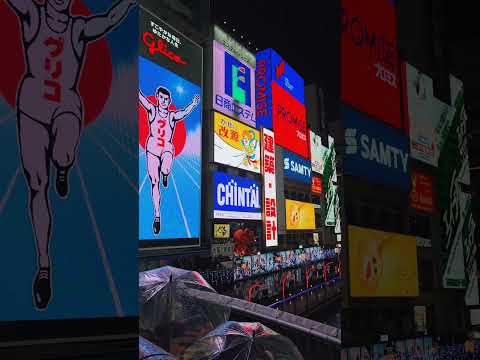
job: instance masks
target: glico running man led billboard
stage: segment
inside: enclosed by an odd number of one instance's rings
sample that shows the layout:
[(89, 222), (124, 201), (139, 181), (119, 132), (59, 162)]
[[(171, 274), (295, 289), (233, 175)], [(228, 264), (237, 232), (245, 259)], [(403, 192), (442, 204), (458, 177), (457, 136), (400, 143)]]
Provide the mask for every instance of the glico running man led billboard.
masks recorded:
[(197, 246), (200, 238), (201, 140), (202, 48), (159, 19), (142, 10), (140, 14), (141, 36), (139, 67), (139, 230), (140, 244), (142, 248), (163, 248), (173, 246)]

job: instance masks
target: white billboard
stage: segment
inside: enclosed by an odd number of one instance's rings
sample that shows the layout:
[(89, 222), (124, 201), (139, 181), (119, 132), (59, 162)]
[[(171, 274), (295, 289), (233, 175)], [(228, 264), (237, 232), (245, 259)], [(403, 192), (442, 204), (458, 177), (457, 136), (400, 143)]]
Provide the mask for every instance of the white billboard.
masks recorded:
[(262, 131), (262, 161), (264, 188), (264, 219), (266, 247), (273, 247), (278, 246), (277, 221), (277, 211), (275, 164), (275, 148), (274, 133), (270, 130), (263, 128)]
[(316, 134), (312, 131), (310, 131), (310, 145), (311, 161), (312, 171), (317, 172), (315, 173), (323, 174), (323, 172), (325, 161), (325, 155), (329, 149), (322, 145), (321, 138), (320, 136)]

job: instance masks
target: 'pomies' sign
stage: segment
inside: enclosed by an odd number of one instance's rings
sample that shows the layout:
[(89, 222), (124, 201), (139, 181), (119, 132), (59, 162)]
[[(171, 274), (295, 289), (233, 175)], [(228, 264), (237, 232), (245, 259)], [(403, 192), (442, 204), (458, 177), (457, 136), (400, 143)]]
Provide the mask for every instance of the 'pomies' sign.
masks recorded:
[(350, 174), (367, 178), (374, 182), (400, 186), (408, 190), (411, 184), (408, 164), (409, 154), (408, 140), (397, 131), (386, 126), (357, 112), (345, 106), (342, 110), (342, 116), (345, 126), (345, 171)]
[(304, 80), (272, 49), (267, 49), (257, 53), (257, 59), (255, 75), (256, 97), (256, 106), (257, 128), (263, 127), (274, 130), (276, 143), (283, 147), (304, 157), (308, 157), (308, 144), (306, 122), (306, 112), (304, 102)]
[[(397, 128), (401, 128), (400, 95), (397, 47), (396, 21), (395, 8), (389, 0), (374, 0), (368, 1), (368, 5), (363, 2), (355, 0), (342, 0), (342, 100), (346, 103)], [(365, 91), (366, 87), (370, 91)]]

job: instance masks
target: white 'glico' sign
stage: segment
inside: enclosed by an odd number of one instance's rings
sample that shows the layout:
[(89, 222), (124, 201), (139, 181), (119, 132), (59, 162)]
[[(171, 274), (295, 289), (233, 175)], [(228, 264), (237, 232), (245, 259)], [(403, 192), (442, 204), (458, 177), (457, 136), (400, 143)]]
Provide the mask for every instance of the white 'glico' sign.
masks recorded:
[(275, 166), (275, 149), (274, 132), (264, 128), (262, 131), (262, 166), (264, 178), (264, 225), (265, 231), (266, 247), (271, 247), (278, 246), (277, 223), (276, 189)]

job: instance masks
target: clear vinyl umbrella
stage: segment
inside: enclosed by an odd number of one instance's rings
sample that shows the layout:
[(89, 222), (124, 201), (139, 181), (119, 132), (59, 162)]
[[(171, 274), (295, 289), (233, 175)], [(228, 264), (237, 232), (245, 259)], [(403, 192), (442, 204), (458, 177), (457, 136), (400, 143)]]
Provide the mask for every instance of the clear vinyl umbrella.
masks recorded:
[(230, 308), (201, 301), (188, 294), (189, 289), (211, 292), (216, 292), (203, 278), (199, 273), (167, 266), (160, 268), (139, 273), (139, 328), (141, 336), (166, 349), (172, 354), (177, 355), (181, 353), (196, 340), (213, 330), (218, 326), (228, 320), (230, 313)]
[(259, 323), (255, 323), (235, 322), (229, 321), (208, 334), (189, 347), (183, 355), (182, 360), (303, 360), (302, 356), (295, 345), (287, 338), (279, 334)]
[(158, 346), (157, 346), (144, 338), (140, 336), (139, 339), (139, 360), (176, 360), (176, 358), (174, 357)]

